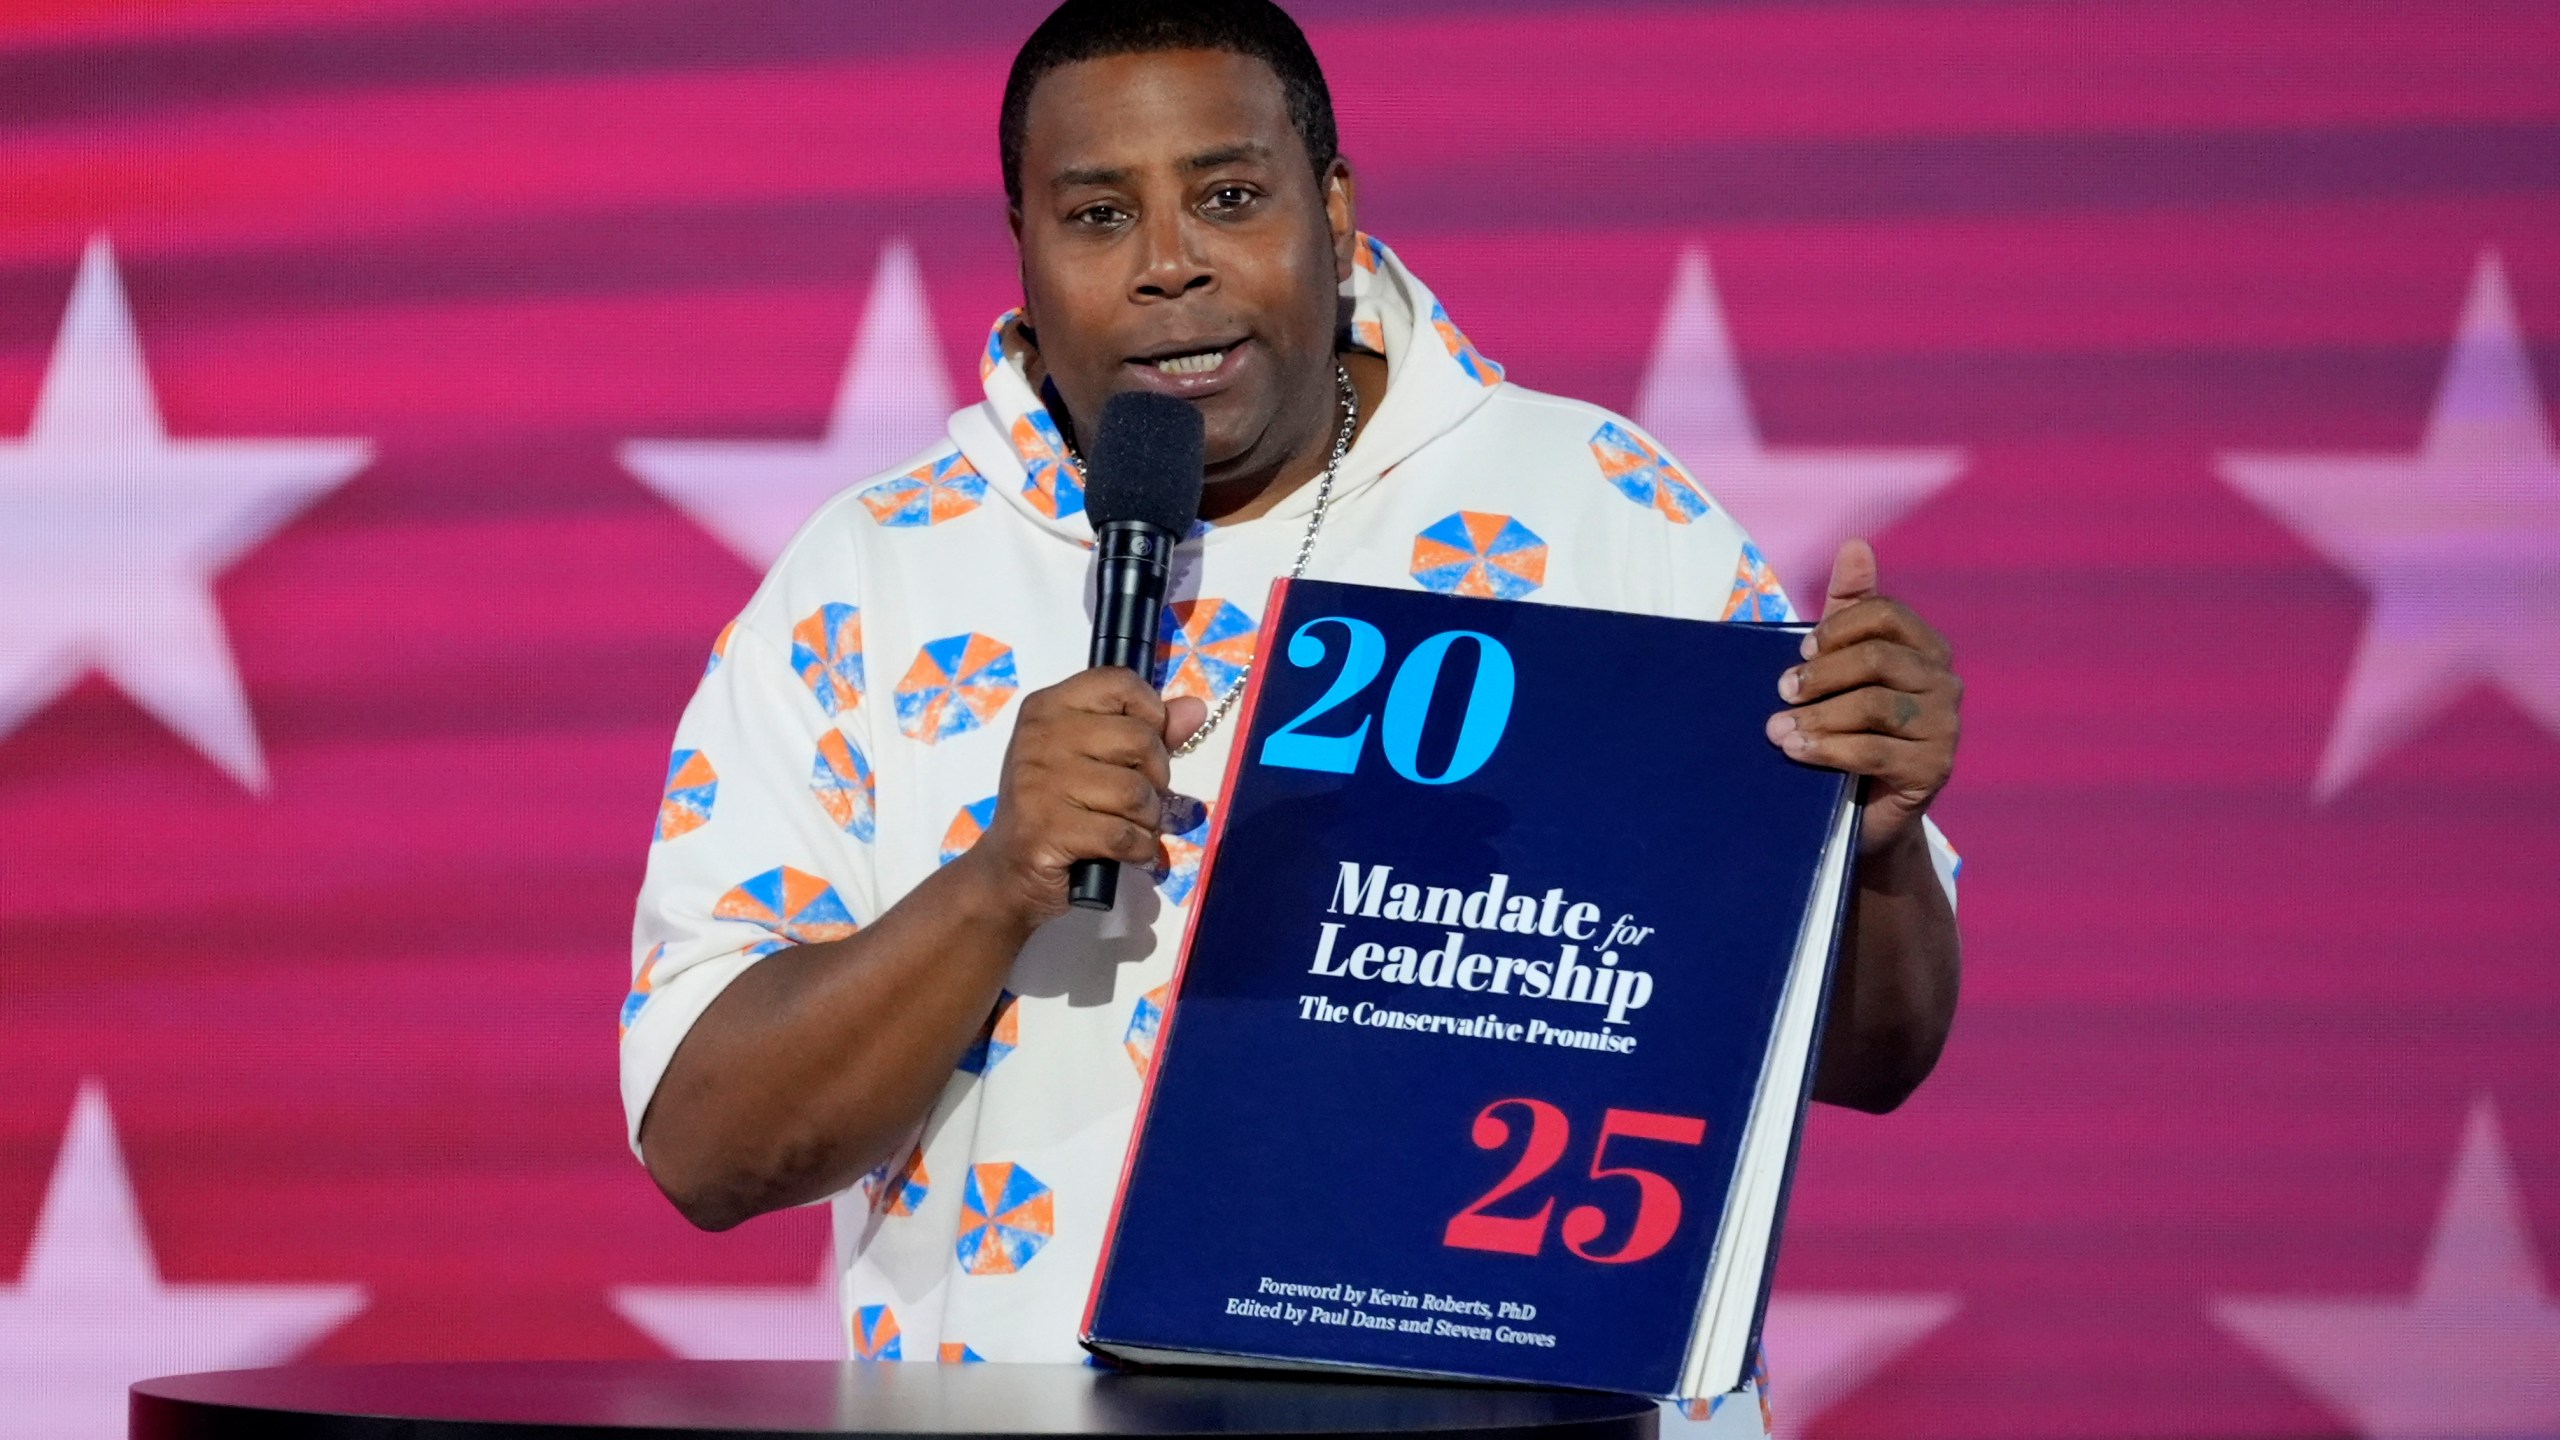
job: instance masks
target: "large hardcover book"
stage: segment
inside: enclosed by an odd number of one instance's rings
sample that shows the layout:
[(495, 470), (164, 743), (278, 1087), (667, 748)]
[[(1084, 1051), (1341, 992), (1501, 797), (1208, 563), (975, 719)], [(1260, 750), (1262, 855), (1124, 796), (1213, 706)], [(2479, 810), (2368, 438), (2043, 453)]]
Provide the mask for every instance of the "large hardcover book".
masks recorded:
[(1324, 1368), (1569, 1385), (1690, 1399), (1731, 1390), (1745, 1371), (1764, 1304), (1854, 852), (1857, 804), (1846, 776), (1788, 761), (1763, 735), (1803, 632), (1306, 581), (1276, 585), (1084, 1332), (1090, 1349), (1121, 1360)]

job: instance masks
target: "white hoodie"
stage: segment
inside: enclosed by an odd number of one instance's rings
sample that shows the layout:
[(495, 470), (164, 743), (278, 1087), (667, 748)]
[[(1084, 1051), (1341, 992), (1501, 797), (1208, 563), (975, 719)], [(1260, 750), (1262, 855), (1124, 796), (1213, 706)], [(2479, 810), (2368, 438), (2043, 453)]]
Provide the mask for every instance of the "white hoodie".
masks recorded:
[[(986, 400), (953, 415), (946, 443), (829, 501), (804, 527), (720, 642), (682, 722), (635, 924), (635, 984), (623, 1007), (622, 1088), (632, 1139), (665, 1066), (696, 1017), (746, 966), (786, 944), (836, 938), (873, 919), (976, 837), (988, 822), (1018, 697), (1084, 668), (1091, 531), (1060, 434), (1028, 380), (1012, 315), (997, 321), (981, 363)], [(1115, 912), (1073, 911), (1040, 929), (1016, 960), (984, 1042), (950, 1079), (905, 1161), (833, 1200), (843, 1303), (853, 1354), (878, 1359), (1076, 1361), (1077, 1332), (1208, 825), (1204, 807), (1154, 886), (1123, 884)], [(1308, 576), (1698, 618), (1791, 619), (1773, 574), (1732, 517), (1634, 424), (1603, 409), (1510, 385), (1385, 246), (1364, 236), (1352, 281), (1351, 343), (1388, 359), (1387, 393), (1341, 464)], [(1198, 529), (1176, 554), (1164, 689), (1214, 702), (1251, 654), (1267, 587), (1294, 560), (1316, 497), (1309, 483), (1257, 520)], [(1233, 724), (1172, 765), (1173, 790), (1215, 807)], [(1663, 736), (1631, 730), (1619, 739), (1634, 762)]]

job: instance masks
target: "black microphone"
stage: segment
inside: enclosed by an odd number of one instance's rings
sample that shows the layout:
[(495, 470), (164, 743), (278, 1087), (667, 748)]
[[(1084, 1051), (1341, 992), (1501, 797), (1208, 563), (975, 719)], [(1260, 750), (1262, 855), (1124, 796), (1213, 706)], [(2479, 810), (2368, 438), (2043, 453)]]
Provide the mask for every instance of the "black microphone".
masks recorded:
[[(1203, 421), (1191, 403), (1152, 391), (1114, 393), (1106, 402), (1087, 456), (1086, 507), (1096, 538), (1095, 598), (1089, 666), (1122, 666), (1152, 682), (1158, 656), (1161, 617), (1174, 547), (1186, 536), (1198, 514), (1205, 467)], [(1077, 908), (1108, 911), (1115, 903), (1119, 866), (1110, 859), (1075, 860), (1068, 876), (1069, 900)]]

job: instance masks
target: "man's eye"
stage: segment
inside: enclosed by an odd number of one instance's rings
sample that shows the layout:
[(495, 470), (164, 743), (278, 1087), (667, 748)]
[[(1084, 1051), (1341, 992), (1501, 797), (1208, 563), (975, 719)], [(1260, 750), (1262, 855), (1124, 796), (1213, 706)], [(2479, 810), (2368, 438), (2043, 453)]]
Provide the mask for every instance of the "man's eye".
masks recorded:
[(1103, 204), (1096, 204), (1079, 209), (1070, 218), (1078, 224), (1099, 227), (1106, 227), (1119, 221), (1123, 213), (1115, 207)]
[(1249, 188), (1242, 186), (1222, 186), (1212, 191), (1208, 198), (1208, 208), (1215, 210), (1236, 210), (1251, 204), (1256, 194)]

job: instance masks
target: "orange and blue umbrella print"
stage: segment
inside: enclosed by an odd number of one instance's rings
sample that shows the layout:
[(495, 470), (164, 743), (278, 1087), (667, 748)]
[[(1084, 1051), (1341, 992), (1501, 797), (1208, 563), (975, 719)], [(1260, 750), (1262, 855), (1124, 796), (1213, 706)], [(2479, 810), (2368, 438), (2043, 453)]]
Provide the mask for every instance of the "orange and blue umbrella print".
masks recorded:
[(654, 991), (654, 968), (666, 952), (667, 945), (661, 942), (650, 951), (639, 969), (622, 1005), (619, 1020), (619, 1034), (625, 1036)]
[(1505, 376), (1504, 367), (1482, 354), (1454, 323), (1443, 305), (1435, 302), (1430, 320), (1447, 349), (1467, 375), (1481, 385), (1489, 388), (1499, 384)]
[(946, 865), (967, 851), (984, 834), (994, 817), (998, 797), (992, 795), (965, 806), (955, 814), (941, 841), (938, 858), (940, 863)]
[(990, 1071), (1017, 1047), (1019, 1040), (1019, 997), (1009, 990), (1001, 990), (985, 1027), (957, 1062), (956, 1067), (961, 1072), (982, 1075)]
[(858, 498), (879, 525), (891, 528), (926, 527), (973, 512), (983, 501), (987, 481), (957, 452), (863, 491)]
[(1085, 501), (1081, 475), (1070, 461), (1066, 444), (1053, 419), (1044, 411), (1035, 411), (1015, 419), (1010, 434), (1012, 445), (1025, 467), (1026, 479), (1022, 493), (1041, 512), (1058, 520), (1083, 512)]
[(791, 663), (827, 715), (836, 716), (859, 705), (864, 686), (862, 627), (859, 608), (845, 603), (827, 603), (798, 623), (792, 631)]
[(924, 1204), (930, 1193), (930, 1177), (920, 1148), (911, 1151), (903, 1164), (883, 1164), (866, 1177), (872, 1189), (872, 1204), (886, 1214), (896, 1216), (912, 1215)]
[(1170, 987), (1169, 983), (1148, 991), (1137, 1000), (1124, 1034), (1124, 1049), (1142, 1079), (1147, 1073), (1156, 1052)]
[(1634, 431), (1614, 422), (1604, 423), (1594, 434), (1589, 444), (1605, 478), (1629, 499), (1655, 509), (1674, 523), (1685, 524), (1705, 513), (1709, 507), (1705, 496), (1677, 465)]
[(815, 943), (844, 938), (854, 933), (858, 925), (832, 886), (821, 878), (787, 865), (761, 873), (729, 889), (714, 906), (715, 919), (746, 921), (772, 932), (779, 938), (753, 948), (750, 953), (768, 953), (786, 944)]
[(887, 1305), (859, 1306), (852, 1319), (852, 1349), (857, 1358), (868, 1361), (901, 1361), (901, 1331), (893, 1312)]
[(709, 759), (697, 749), (679, 749), (671, 757), (654, 839), (665, 841), (687, 834), (710, 822), (719, 780)]
[(1443, 518), (1418, 534), (1413, 547), (1411, 573), (1415, 581), (1429, 591), (1480, 598), (1518, 599), (1543, 584), (1548, 551), (1544, 539), (1508, 515), (1461, 511)]
[(1778, 579), (1757, 546), (1745, 541), (1721, 619), (1751, 622), (1784, 622), (1794, 618)]
[(1162, 658), (1159, 663), (1158, 686), (1168, 696), (1188, 696), (1214, 703), (1245, 673), (1253, 660), (1257, 636), (1253, 620), (1241, 609), (1225, 599), (1203, 597), (1168, 605), (1161, 623)]
[(962, 1226), (955, 1252), (965, 1271), (976, 1276), (1017, 1273), (1048, 1241), (1054, 1233), (1053, 1191), (1023, 1167), (1012, 1163), (982, 1163), (971, 1168), (964, 1192)]
[(1012, 647), (975, 632), (930, 641), (921, 650), (895, 691), (894, 700), (900, 730), (911, 738), (930, 745), (980, 728), (989, 723), (1019, 687)]
[(810, 780), (812, 791), (835, 825), (845, 834), (863, 842), (872, 840), (875, 832), (875, 799), (873, 771), (861, 753), (840, 731), (830, 729), (819, 740)]

